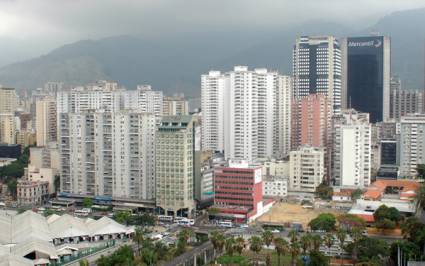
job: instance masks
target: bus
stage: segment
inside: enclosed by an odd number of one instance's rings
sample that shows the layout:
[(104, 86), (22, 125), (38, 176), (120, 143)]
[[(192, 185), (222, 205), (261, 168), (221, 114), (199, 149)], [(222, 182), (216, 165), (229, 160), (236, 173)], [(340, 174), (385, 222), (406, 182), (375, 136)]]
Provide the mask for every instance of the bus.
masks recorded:
[(162, 222), (171, 222), (173, 221), (173, 217), (172, 216), (162, 215), (158, 215), (158, 220)]
[(225, 221), (219, 221), (218, 224), (219, 227), (224, 227), (229, 228), (233, 227), (233, 225), (232, 221), (228, 220), (223, 220)]
[(74, 213), (74, 215), (79, 216), (88, 216), (90, 212), (91, 211), (87, 208), (86, 208), (79, 210), (75, 210)]

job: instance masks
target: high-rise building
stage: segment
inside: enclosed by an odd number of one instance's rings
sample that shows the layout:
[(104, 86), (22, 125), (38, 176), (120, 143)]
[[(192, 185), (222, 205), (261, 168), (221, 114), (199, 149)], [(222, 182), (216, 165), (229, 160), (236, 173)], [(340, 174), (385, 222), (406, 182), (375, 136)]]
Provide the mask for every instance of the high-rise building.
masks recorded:
[(290, 152), (289, 182), (289, 186), (291, 191), (305, 192), (315, 192), (317, 186), (318, 186), (322, 183), (324, 179), (326, 174), (325, 159), (325, 152), (324, 148), (319, 147), (302, 146), (298, 150)]
[(291, 80), (290, 76), (282, 76), (278, 76), (278, 87), (276, 95), (276, 100), (275, 107), (276, 105), (275, 117), (276, 115), (275, 121), (277, 121), (277, 128), (276, 126), (274, 141), (275, 139), (274, 147), (276, 147), (275, 157), (280, 158), (286, 157), (291, 149), (291, 114), (292, 110), (291, 106), (292, 102), (292, 87)]
[(100, 109), (111, 112), (112, 111), (117, 111), (123, 109), (122, 99), (122, 95), (125, 91), (125, 90), (118, 88), (118, 84), (114, 82), (98, 81), (97, 83), (88, 85), (84, 87), (76, 87), (70, 90), (65, 90), (57, 92), (57, 113), (69, 113), (67, 112), (77, 113), (92, 110), (96, 110)]
[(285, 152), (289, 143), (289, 132), (281, 132), (289, 129), (290, 116), (289, 105), (283, 106), (291, 101), (288, 97), (289, 77), (280, 77), (277, 72), (270, 72), (265, 69), (255, 69), (251, 71), (245, 66), (236, 66), (234, 70), (223, 74), (217, 71), (212, 71), (202, 77), (202, 112), (203, 116), (202, 127), (202, 150), (224, 150), (226, 158), (247, 160), (251, 161), (261, 158), (276, 156)]
[(163, 115), (163, 95), (162, 91), (153, 91), (150, 85), (138, 85), (137, 90), (133, 91), (127, 91), (123, 92), (124, 98), (124, 105), (122, 108), (128, 109), (127, 108), (138, 110), (145, 112), (153, 113), (158, 116)]
[(381, 36), (369, 36), (365, 37), (351, 37), (343, 39), (341, 43), (343, 62), (342, 101), (344, 108), (348, 107), (363, 112), (370, 113), (370, 122), (386, 121), (390, 116), (390, 68), (391, 66), (390, 41), (389, 37)]
[(166, 116), (184, 115), (188, 115), (189, 113), (189, 108), (188, 101), (182, 96), (172, 96), (170, 97), (164, 97), (163, 100), (163, 115)]
[(292, 150), (297, 150), (300, 146), (307, 145), (315, 147), (326, 147), (328, 143), (328, 135), (330, 124), (330, 119), (331, 115), (329, 105), (328, 97), (320, 94), (311, 94), (307, 96), (299, 99), (294, 99), (292, 105), (292, 132), (291, 140)]
[(13, 114), (16, 110), (18, 102), (16, 92), (14, 88), (9, 88), (1, 87), (0, 85), (0, 113), (9, 113)]
[(156, 132), (156, 205), (162, 209), (167, 215), (190, 216), (195, 207), (194, 200), (194, 124), (191, 116), (164, 116), (161, 120)]
[(351, 108), (342, 112), (342, 114), (334, 117), (332, 123), (332, 138), (333, 142), (332, 147), (332, 180), (336, 186), (344, 186), (363, 187), (368, 186), (371, 182), (371, 125), (369, 122), (369, 114), (357, 112)]
[(297, 99), (313, 94), (323, 94), (329, 97), (329, 103), (333, 114), (339, 113), (341, 109), (341, 72), (342, 70), (340, 45), (334, 36), (303, 36), (296, 39), (293, 51), (293, 97)]
[(421, 113), (424, 111), (423, 105), (424, 101), (424, 97), (423, 92), (418, 90), (413, 90), (395, 89), (391, 90), (390, 97), (390, 118), (393, 119), (400, 120), (401, 117), (408, 114)]
[(0, 113), (0, 143), (5, 144), (15, 144), (16, 142), (16, 124), (14, 115), (11, 113)]
[(412, 114), (401, 118), (399, 125), (400, 132), (400, 136), (398, 151), (399, 149), (400, 167), (400, 176), (413, 177), (417, 175), (416, 169), (418, 164), (425, 164), (425, 114)]
[(224, 112), (225, 100), (224, 95), (226, 79), (219, 71), (210, 71), (209, 73), (201, 76), (201, 99), (202, 121), (202, 150), (209, 151), (224, 151), (224, 126), (225, 116)]
[(59, 91), (57, 95), (57, 113), (65, 113), (70, 112), (77, 113), (89, 110), (97, 110), (101, 109), (108, 112), (112, 112), (129, 109), (144, 112), (153, 113), (158, 116), (162, 115), (163, 101), (163, 95), (161, 91), (155, 91), (148, 85), (141, 85), (137, 86), (137, 90), (127, 90), (118, 87), (118, 84), (114, 82), (98, 81), (97, 83), (88, 85), (84, 87), (78, 87), (68, 90)]
[(59, 144), (61, 171), (61, 191), (81, 195), (107, 195), (117, 198), (125, 198), (139, 200), (153, 200), (155, 196), (155, 120), (154, 114), (129, 111), (106, 112), (102, 110), (94, 110), (75, 113), (59, 113)]
[(47, 97), (43, 99), (36, 102), (36, 132), (37, 146), (45, 146), (47, 143), (57, 141), (57, 119), (56, 104), (56, 100), (52, 97)]

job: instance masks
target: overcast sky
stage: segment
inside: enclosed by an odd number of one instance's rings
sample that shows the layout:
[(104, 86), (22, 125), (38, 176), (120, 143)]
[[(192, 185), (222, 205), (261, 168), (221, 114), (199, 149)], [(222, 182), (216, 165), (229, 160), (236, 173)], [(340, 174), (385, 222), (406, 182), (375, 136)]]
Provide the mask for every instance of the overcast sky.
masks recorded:
[(219, 31), (252, 30), (288, 27), (293, 24), (317, 19), (338, 22), (354, 27), (361, 28), (375, 22), (384, 15), (395, 11), (421, 7), (425, 7), (425, 0), (267, 0), (114, 0), (0, 0), (0, 40), (31, 41), (34, 50), (50, 49), (62, 44), (84, 39), (90, 39), (116, 35), (130, 34), (153, 38), (191, 32)]

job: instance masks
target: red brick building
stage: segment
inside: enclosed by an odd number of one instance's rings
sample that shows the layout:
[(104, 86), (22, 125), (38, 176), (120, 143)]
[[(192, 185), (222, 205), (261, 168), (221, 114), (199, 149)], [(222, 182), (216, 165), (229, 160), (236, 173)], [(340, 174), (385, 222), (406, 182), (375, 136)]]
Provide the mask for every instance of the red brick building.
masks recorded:
[(215, 216), (220, 219), (228, 219), (237, 223), (248, 222), (254, 220), (258, 217), (263, 214), (265, 210), (271, 207), (271, 200), (266, 205), (263, 201), (263, 195), (262, 166), (253, 166), (244, 161), (238, 162), (229, 161), (227, 166), (216, 168), (214, 172), (214, 204), (213, 208), (219, 209), (219, 213)]

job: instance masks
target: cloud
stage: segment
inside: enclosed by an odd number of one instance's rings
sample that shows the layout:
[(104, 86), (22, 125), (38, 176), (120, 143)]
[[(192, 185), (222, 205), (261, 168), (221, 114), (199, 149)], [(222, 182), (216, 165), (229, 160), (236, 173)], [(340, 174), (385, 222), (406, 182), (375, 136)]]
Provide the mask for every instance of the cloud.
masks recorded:
[(0, 35), (30, 37), (53, 34), (60, 38), (75, 38), (100, 37), (121, 34), (141, 34), (149, 36), (158, 36), (169, 33), (193, 31), (200, 31), (204, 29), (281, 27), (289, 25), (295, 22), (301, 22), (314, 19), (323, 19), (351, 23), (358, 21), (358, 19), (401, 9), (421, 7), (425, 6), (424, 0), (296, 0), (157, 0), (47, 0), (1, 0), (0, 5)]

